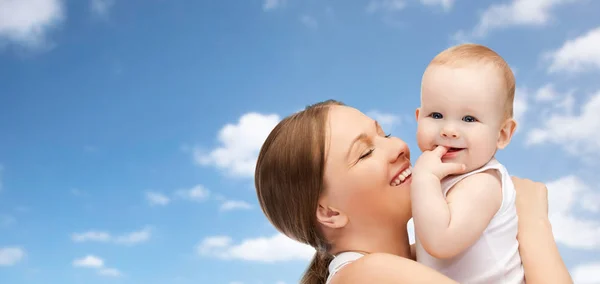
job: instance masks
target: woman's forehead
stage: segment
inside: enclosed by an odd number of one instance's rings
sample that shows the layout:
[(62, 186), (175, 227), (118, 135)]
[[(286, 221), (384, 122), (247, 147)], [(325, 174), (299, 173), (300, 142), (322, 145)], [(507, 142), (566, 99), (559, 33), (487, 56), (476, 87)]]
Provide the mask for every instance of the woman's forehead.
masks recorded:
[(357, 109), (345, 106), (333, 106), (330, 110), (328, 120), (328, 125), (327, 129), (328, 135), (332, 136), (332, 138), (342, 138), (346, 136), (352, 136), (363, 131), (362, 125), (369, 125), (373, 123), (373, 120), (358, 110)]
[(369, 127), (373, 127), (373, 120), (355, 108), (344, 106), (333, 106), (330, 110), (326, 129), (327, 135), (329, 156), (336, 155), (338, 151), (345, 153), (348, 149), (352, 141)]

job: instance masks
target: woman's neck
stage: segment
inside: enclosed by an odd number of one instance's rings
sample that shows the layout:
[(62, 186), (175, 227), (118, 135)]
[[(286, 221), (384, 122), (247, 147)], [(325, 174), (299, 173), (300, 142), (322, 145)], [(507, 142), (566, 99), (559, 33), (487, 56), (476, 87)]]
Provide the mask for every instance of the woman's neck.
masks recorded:
[(383, 225), (378, 228), (364, 228), (360, 230), (349, 228), (344, 232), (340, 232), (340, 236), (335, 242), (330, 252), (334, 255), (345, 251), (352, 251), (364, 253), (388, 253), (411, 259), (411, 254), (409, 240), (407, 230), (406, 223), (401, 223), (398, 227), (382, 229)]

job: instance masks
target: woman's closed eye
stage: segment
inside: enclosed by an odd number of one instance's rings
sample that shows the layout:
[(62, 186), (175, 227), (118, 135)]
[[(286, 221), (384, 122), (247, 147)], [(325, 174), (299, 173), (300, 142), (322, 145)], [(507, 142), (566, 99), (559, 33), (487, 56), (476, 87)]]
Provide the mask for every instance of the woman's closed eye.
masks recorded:
[(359, 160), (361, 160), (369, 156), (373, 153), (374, 149), (375, 148), (372, 148), (368, 150), (359, 157)]

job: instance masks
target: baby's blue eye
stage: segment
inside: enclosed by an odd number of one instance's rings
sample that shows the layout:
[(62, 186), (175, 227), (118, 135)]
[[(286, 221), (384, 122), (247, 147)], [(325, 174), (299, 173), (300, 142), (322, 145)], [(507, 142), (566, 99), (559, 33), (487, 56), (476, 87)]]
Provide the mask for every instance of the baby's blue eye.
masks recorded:
[(442, 114), (437, 112), (433, 112), (430, 116), (434, 119), (439, 119), (443, 118), (443, 115)]
[(468, 122), (475, 122), (478, 120), (475, 117), (468, 115), (464, 117), (463, 116), (463, 121)]

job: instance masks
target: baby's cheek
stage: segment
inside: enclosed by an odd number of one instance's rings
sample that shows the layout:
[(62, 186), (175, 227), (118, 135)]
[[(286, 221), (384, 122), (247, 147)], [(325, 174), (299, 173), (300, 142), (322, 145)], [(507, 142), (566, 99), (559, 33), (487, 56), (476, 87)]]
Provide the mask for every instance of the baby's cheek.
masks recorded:
[(427, 127), (424, 125), (420, 125), (417, 130), (417, 143), (421, 151), (429, 149), (433, 143), (434, 137), (434, 135), (432, 129)]

